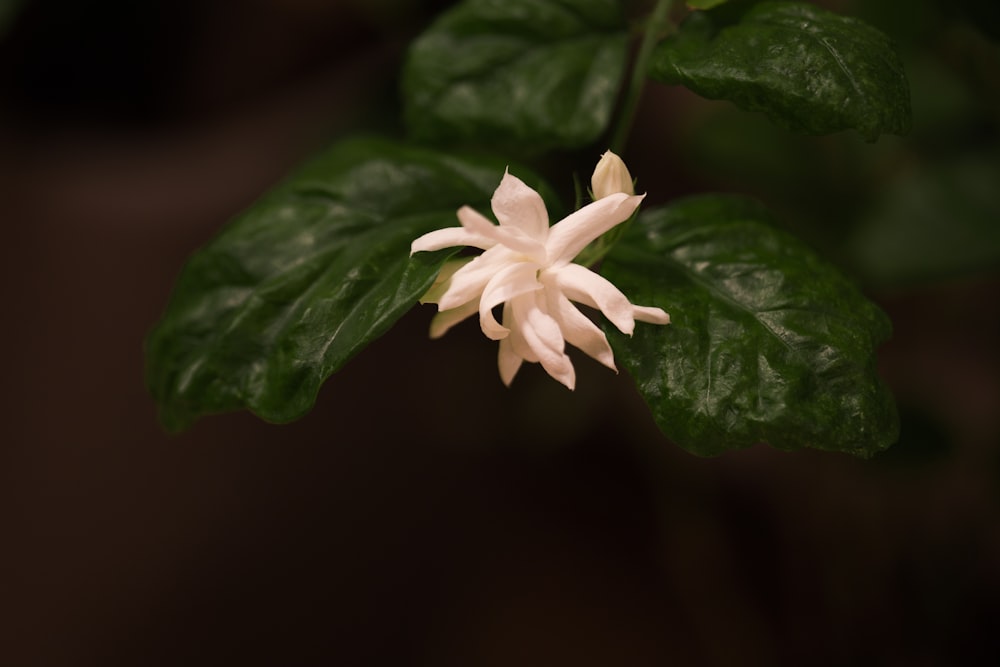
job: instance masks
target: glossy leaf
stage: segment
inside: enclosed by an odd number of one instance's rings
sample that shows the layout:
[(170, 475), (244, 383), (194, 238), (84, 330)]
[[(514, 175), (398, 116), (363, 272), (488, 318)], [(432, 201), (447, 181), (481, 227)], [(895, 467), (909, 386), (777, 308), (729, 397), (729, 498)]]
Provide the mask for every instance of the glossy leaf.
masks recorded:
[(147, 341), (148, 382), (168, 428), (182, 428), (200, 415), (246, 407), (268, 421), (287, 422), (309, 411), (323, 381), (418, 302), (450, 251), (409, 255), (411, 240), (432, 229), (457, 225), (456, 211), (463, 203), (485, 208), (504, 171), (504, 163), (464, 160), (377, 140), (353, 140), (336, 146), (257, 203), (190, 259), (183, 271), (164, 317)]
[(815, 448), (868, 456), (888, 447), (898, 436), (898, 420), (893, 399), (876, 374), (875, 347), (890, 335), (890, 324), (885, 315), (838, 272), (797, 240), (773, 227), (760, 207), (743, 199), (701, 195), (643, 213), (607, 259), (601, 272), (636, 303), (661, 307), (671, 313), (672, 323), (667, 327), (637, 326), (633, 339), (607, 329), (618, 361), (634, 378), (662, 431), (680, 445), (702, 456), (764, 442), (782, 449)]
[(771, 120), (787, 128), (809, 134), (825, 134), (853, 128), (869, 140), (874, 140), (882, 133), (904, 134), (909, 131), (911, 120), (908, 83), (900, 60), (887, 36), (856, 18), (843, 17), (805, 3), (764, 2), (748, 10), (736, 25), (716, 26), (710, 13), (696, 12), (683, 23), (678, 34), (661, 43), (654, 52), (649, 75), (661, 82), (684, 85), (705, 98), (729, 100), (744, 110), (764, 112)]
[(549, 149), (579, 147), (593, 142), (606, 130), (624, 72), (627, 36), (619, 4), (613, 0), (466, 0), (444, 14), (411, 46), (403, 77), (405, 116), (413, 137), (421, 141), (486, 144), (533, 153)]

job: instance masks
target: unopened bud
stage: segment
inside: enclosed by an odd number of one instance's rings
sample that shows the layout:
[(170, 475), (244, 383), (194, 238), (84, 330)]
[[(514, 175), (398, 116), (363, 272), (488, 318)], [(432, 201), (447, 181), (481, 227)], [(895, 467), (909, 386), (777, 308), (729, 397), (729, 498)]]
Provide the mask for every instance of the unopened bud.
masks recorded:
[(597, 200), (613, 194), (624, 192), (629, 195), (635, 195), (632, 177), (621, 158), (609, 150), (603, 154), (593, 173), (591, 181), (591, 188), (594, 199)]

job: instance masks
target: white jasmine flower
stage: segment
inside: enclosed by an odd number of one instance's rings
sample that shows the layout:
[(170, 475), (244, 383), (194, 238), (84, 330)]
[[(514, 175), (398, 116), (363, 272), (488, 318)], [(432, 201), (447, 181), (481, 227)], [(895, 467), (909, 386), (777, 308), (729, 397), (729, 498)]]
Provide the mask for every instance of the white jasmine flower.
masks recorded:
[[(461, 226), (433, 231), (413, 241), (410, 252), (431, 251), (456, 246), (472, 246), (486, 251), (479, 256), (451, 261), (444, 265), (434, 285), (421, 301), (437, 304), (439, 311), (431, 323), (430, 337), (438, 338), (454, 325), (478, 312), (482, 333), (499, 342), (498, 366), (502, 381), (509, 386), (524, 361), (539, 363), (554, 378), (572, 390), (575, 385), (575, 370), (564, 349), (567, 342), (613, 370), (617, 370), (607, 337), (573, 302), (599, 309), (621, 332), (631, 336), (636, 320), (668, 325), (670, 316), (660, 308), (635, 306), (609, 281), (581, 265), (571, 262), (588, 244), (632, 215), (644, 197), (620, 191), (610, 192), (550, 227), (547, 211), (540, 194), (506, 171), (490, 202), (499, 226), (467, 205), (456, 212)], [(492, 309), (503, 303), (501, 323), (496, 321)]]
[(600, 199), (615, 193), (623, 192), (630, 195), (634, 194), (633, 180), (626, 166), (619, 156), (609, 150), (603, 154), (594, 171), (591, 180), (591, 191), (595, 200)]

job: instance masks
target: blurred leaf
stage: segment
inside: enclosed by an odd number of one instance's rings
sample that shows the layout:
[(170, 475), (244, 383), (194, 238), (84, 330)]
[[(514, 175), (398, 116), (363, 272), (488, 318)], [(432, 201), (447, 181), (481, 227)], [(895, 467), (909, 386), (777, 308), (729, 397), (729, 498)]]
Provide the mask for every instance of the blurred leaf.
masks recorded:
[(687, 6), (693, 9), (700, 10), (705, 10), (714, 8), (727, 2), (729, 0), (686, 0)]
[(867, 210), (886, 177), (901, 160), (905, 139), (884, 136), (876, 145), (866, 143), (855, 133), (814, 136), (791, 133), (770, 122), (761, 114), (743, 113), (732, 105), (703, 101), (699, 105), (696, 100), (688, 109), (680, 145), (687, 171), (698, 179), (698, 190), (746, 194), (763, 202), (777, 218), (781, 227), (820, 252), (826, 258), (839, 265), (847, 261), (844, 247), (859, 216)]
[(860, 225), (850, 244), (859, 271), (872, 282), (884, 286), (894, 286), (915, 281), (952, 278), (983, 270), (1000, 269), (1000, 158), (990, 155), (964, 158), (942, 163), (930, 163), (902, 176), (887, 189), (882, 199)]
[(898, 443), (887, 451), (880, 454), (873, 460), (887, 469), (900, 470), (912, 470), (936, 464), (946, 460), (955, 453), (955, 436), (954, 429), (949, 427), (946, 420), (935, 411), (935, 406), (901, 402), (899, 407), (900, 415), (900, 438)]
[(988, 122), (988, 112), (982, 108), (984, 100), (971, 89), (968, 82), (938, 59), (929, 57), (912, 57), (906, 65), (911, 85), (911, 99), (916, 121), (911, 137), (921, 149), (946, 154), (982, 144), (981, 127)]
[(535, 154), (549, 149), (579, 147), (595, 141), (607, 127), (624, 72), (627, 36), (618, 1), (610, 0), (466, 0), (442, 16), (412, 45), (402, 77), (406, 119), (413, 137), (421, 141), (487, 144)]
[(3, 38), (18, 12), (23, 0), (0, 0), (0, 38)]
[(846, 0), (843, 12), (877, 27), (888, 34), (900, 51), (904, 53), (925, 48), (928, 35), (941, 29), (947, 21), (941, 11), (946, 2), (953, 5), (953, 0), (879, 0), (875, 2), (868, 0)]
[(170, 428), (179, 430), (201, 415), (246, 407), (268, 421), (287, 422), (304, 415), (312, 406), (322, 382), (417, 303), (450, 252), (409, 254), (411, 240), (432, 229), (457, 225), (456, 210), (463, 204), (486, 207), (503, 173), (504, 163), (464, 160), (371, 138), (338, 144), (249, 209), (189, 260), (181, 275), (166, 312), (147, 340), (147, 377), (152, 394), (160, 404), (163, 421)]
[(787, 128), (809, 134), (824, 134), (854, 128), (869, 140), (874, 140), (883, 132), (905, 134), (910, 128), (909, 89), (902, 65), (888, 37), (860, 20), (842, 17), (808, 4), (765, 1), (746, 12), (738, 24), (719, 28), (709, 13), (696, 12), (683, 23), (679, 33), (660, 44), (654, 54), (650, 75), (664, 83), (683, 85), (706, 98), (729, 100), (744, 110), (765, 112), (771, 120)]
[(814, 448), (869, 456), (890, 446), (898, 436), (898, 419), (893, 398), (876, 374), (875, 347), (891, 334), (887, 317), (840, 274), (794, 238), (770, 226), (766, 212), (749, 200), (706, 194), (678, 201), (669, 207), (645, 211), (606, 260), (602, 273), (637, 303), (662, 307), (671, 313), (672, 325), (662, 327), (637, 325), (633, 339), (608, 331), (617, 358), (634, 378), (662, 431), (678, 444), (699, 455), (712, 455), (764, 441), (780, 449)]
[(995, 0), (959, 0), (956, 5), (968, 18), (973, 25), (994, 41), (1000, 40), (1000, 4)]

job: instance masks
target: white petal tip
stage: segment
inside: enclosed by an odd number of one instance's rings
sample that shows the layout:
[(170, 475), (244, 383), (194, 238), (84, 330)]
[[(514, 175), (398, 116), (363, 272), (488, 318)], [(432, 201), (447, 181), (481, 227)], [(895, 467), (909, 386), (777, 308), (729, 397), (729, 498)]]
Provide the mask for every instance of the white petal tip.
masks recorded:
[(429, 338), (433, 340), (439, 339), (444, 336), (448, 329), (448, 327), (442, 325), (432, 320), (429, 330)]
[(588, 353), (593, 359), (602, 365), (616, 373), (618, 372), (613, 355), (608, 348), (606, 353), (596, 355)]
[[(515, 355), (506, 355), (502, 348), (498, 360), (498, 368), (501, 380), (505, 387), (509, 389), (522, 364), (523, 360)], [(501, 342), (501, 349), (505, 344)]]
[(510, 329), (505, 328), (481, 327), (484, 334), (488, 339), (499, 341), (508, 337), (510, 333)]
[(565, 372), (560, 372), (554, 376), (550, 371), (549, 375), (571, 391), (575, 391), (575, 384), (576, 378), (574, 369), (570, 368)]
[(655, 307), (633, 306), (633, 316), (635, 320), (653, 324), (667, 325), (671, 323), (670, 315), (661, 309)]

